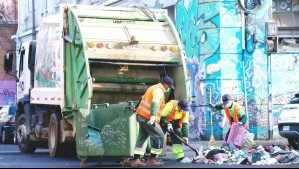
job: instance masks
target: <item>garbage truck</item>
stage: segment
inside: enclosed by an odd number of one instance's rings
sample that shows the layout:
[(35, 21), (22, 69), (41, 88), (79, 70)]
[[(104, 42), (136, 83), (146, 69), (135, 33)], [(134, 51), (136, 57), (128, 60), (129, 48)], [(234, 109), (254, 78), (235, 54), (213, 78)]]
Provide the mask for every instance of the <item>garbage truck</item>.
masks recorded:
[[(167, 14), (167, 9), (150, 9), (138, 7), (130, 8), (62, 4), (60, 8), (60, 13), (44, 18), (39, 26), (37, 39), (23, 43), (16, 59), (17, 92), (16, 97), (18, 109), (16, 115), (16, 138), (19, 149), (22, 153), (34, 153), (37, 147), (41, 145), (48, 145), (50, 156), (54, 157), (64, 155), (73, 149), (82, 163), (87, 160), (98, 161), (125, 160), (132, 157), (138, 133), (138, 124), (136, 120), (135, 106), (149, 86), (160, 82), (160, 74), (166, 74), (172, 77), (176, 87), (174, 94), (176, 99), (189, 98), (189, 82), (185, 62), (186, 56), (175, 27)], [(11, 57), (3, 57), (9, 60)]]

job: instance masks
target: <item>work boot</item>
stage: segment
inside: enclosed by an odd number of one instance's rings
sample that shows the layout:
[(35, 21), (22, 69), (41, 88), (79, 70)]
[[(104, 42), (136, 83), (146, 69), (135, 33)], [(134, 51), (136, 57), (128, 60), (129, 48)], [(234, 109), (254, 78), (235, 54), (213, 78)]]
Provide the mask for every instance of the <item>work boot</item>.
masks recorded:
[(142, 162), (140, 159), (135, 159), (137, 160), (133, 160), (131, 163), (131, 167), (143, 167), (147, 166), (147, 164)]
[(156, 159), (158, 158), (153, 157), (149, 157), (151, 158), (148, 158), (147, 163), (146, 162), (147, 166), (154, 166), (158, 167), (164, 165), (164, 163), (162, 162), (160, 162)]

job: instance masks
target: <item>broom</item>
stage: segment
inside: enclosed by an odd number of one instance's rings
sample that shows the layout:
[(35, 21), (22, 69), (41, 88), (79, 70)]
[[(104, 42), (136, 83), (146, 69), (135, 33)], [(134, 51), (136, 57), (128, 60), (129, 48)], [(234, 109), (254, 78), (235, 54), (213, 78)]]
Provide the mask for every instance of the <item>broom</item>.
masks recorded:
[[(212, 112), (212, 108), (210, 108), (210, 114), (211, 128), (211, 133), (210, 140), (208, 144), (209, 148), (211, 148), (213, 146), (215, 149), (217, 146), (217, 144), (213, 134), (213, 127)], [(210, 94), (209, 96), (210, 104), (212, 104), (212, 89), (210, 86), (210, 91), (209, 95)]]

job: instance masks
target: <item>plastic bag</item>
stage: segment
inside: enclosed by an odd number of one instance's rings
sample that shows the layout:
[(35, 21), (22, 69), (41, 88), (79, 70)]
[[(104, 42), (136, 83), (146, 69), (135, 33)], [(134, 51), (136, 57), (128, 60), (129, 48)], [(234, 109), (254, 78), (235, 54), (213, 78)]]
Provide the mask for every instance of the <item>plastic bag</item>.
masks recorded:
[(254, 142), (254, 133), (250, 133), (247, 129), (245, 133), (244, 139), (248, 139), (250, 142)]
[(245, 134), (247, 130), (246, 129), (244, 126), (239, 124), (233, 123), (231, 128), (230, 131), (227, 142), (229, 142), (233, 143), (236, 147), (241, 148), (241, 147), (243, 143), (245, 138)]
[(254, 140), (254, 133), (251, 133), (247, 130), (246, 130), (244, 138), (244, 147), (245, 147), (249, 149), (253, 148), (251, 147), (254, 146), (256, 144)]

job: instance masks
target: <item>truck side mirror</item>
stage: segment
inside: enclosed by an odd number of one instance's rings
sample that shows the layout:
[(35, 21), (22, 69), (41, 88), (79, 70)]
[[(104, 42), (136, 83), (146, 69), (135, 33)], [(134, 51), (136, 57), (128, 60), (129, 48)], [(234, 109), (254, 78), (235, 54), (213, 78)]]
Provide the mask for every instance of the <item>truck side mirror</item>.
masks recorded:
[(11, 71), (12, 71), (13, 59), (13, 54), (9, 52), (7, 53), (5, 53), (4, 58), (4, 69), (6, 72)]

